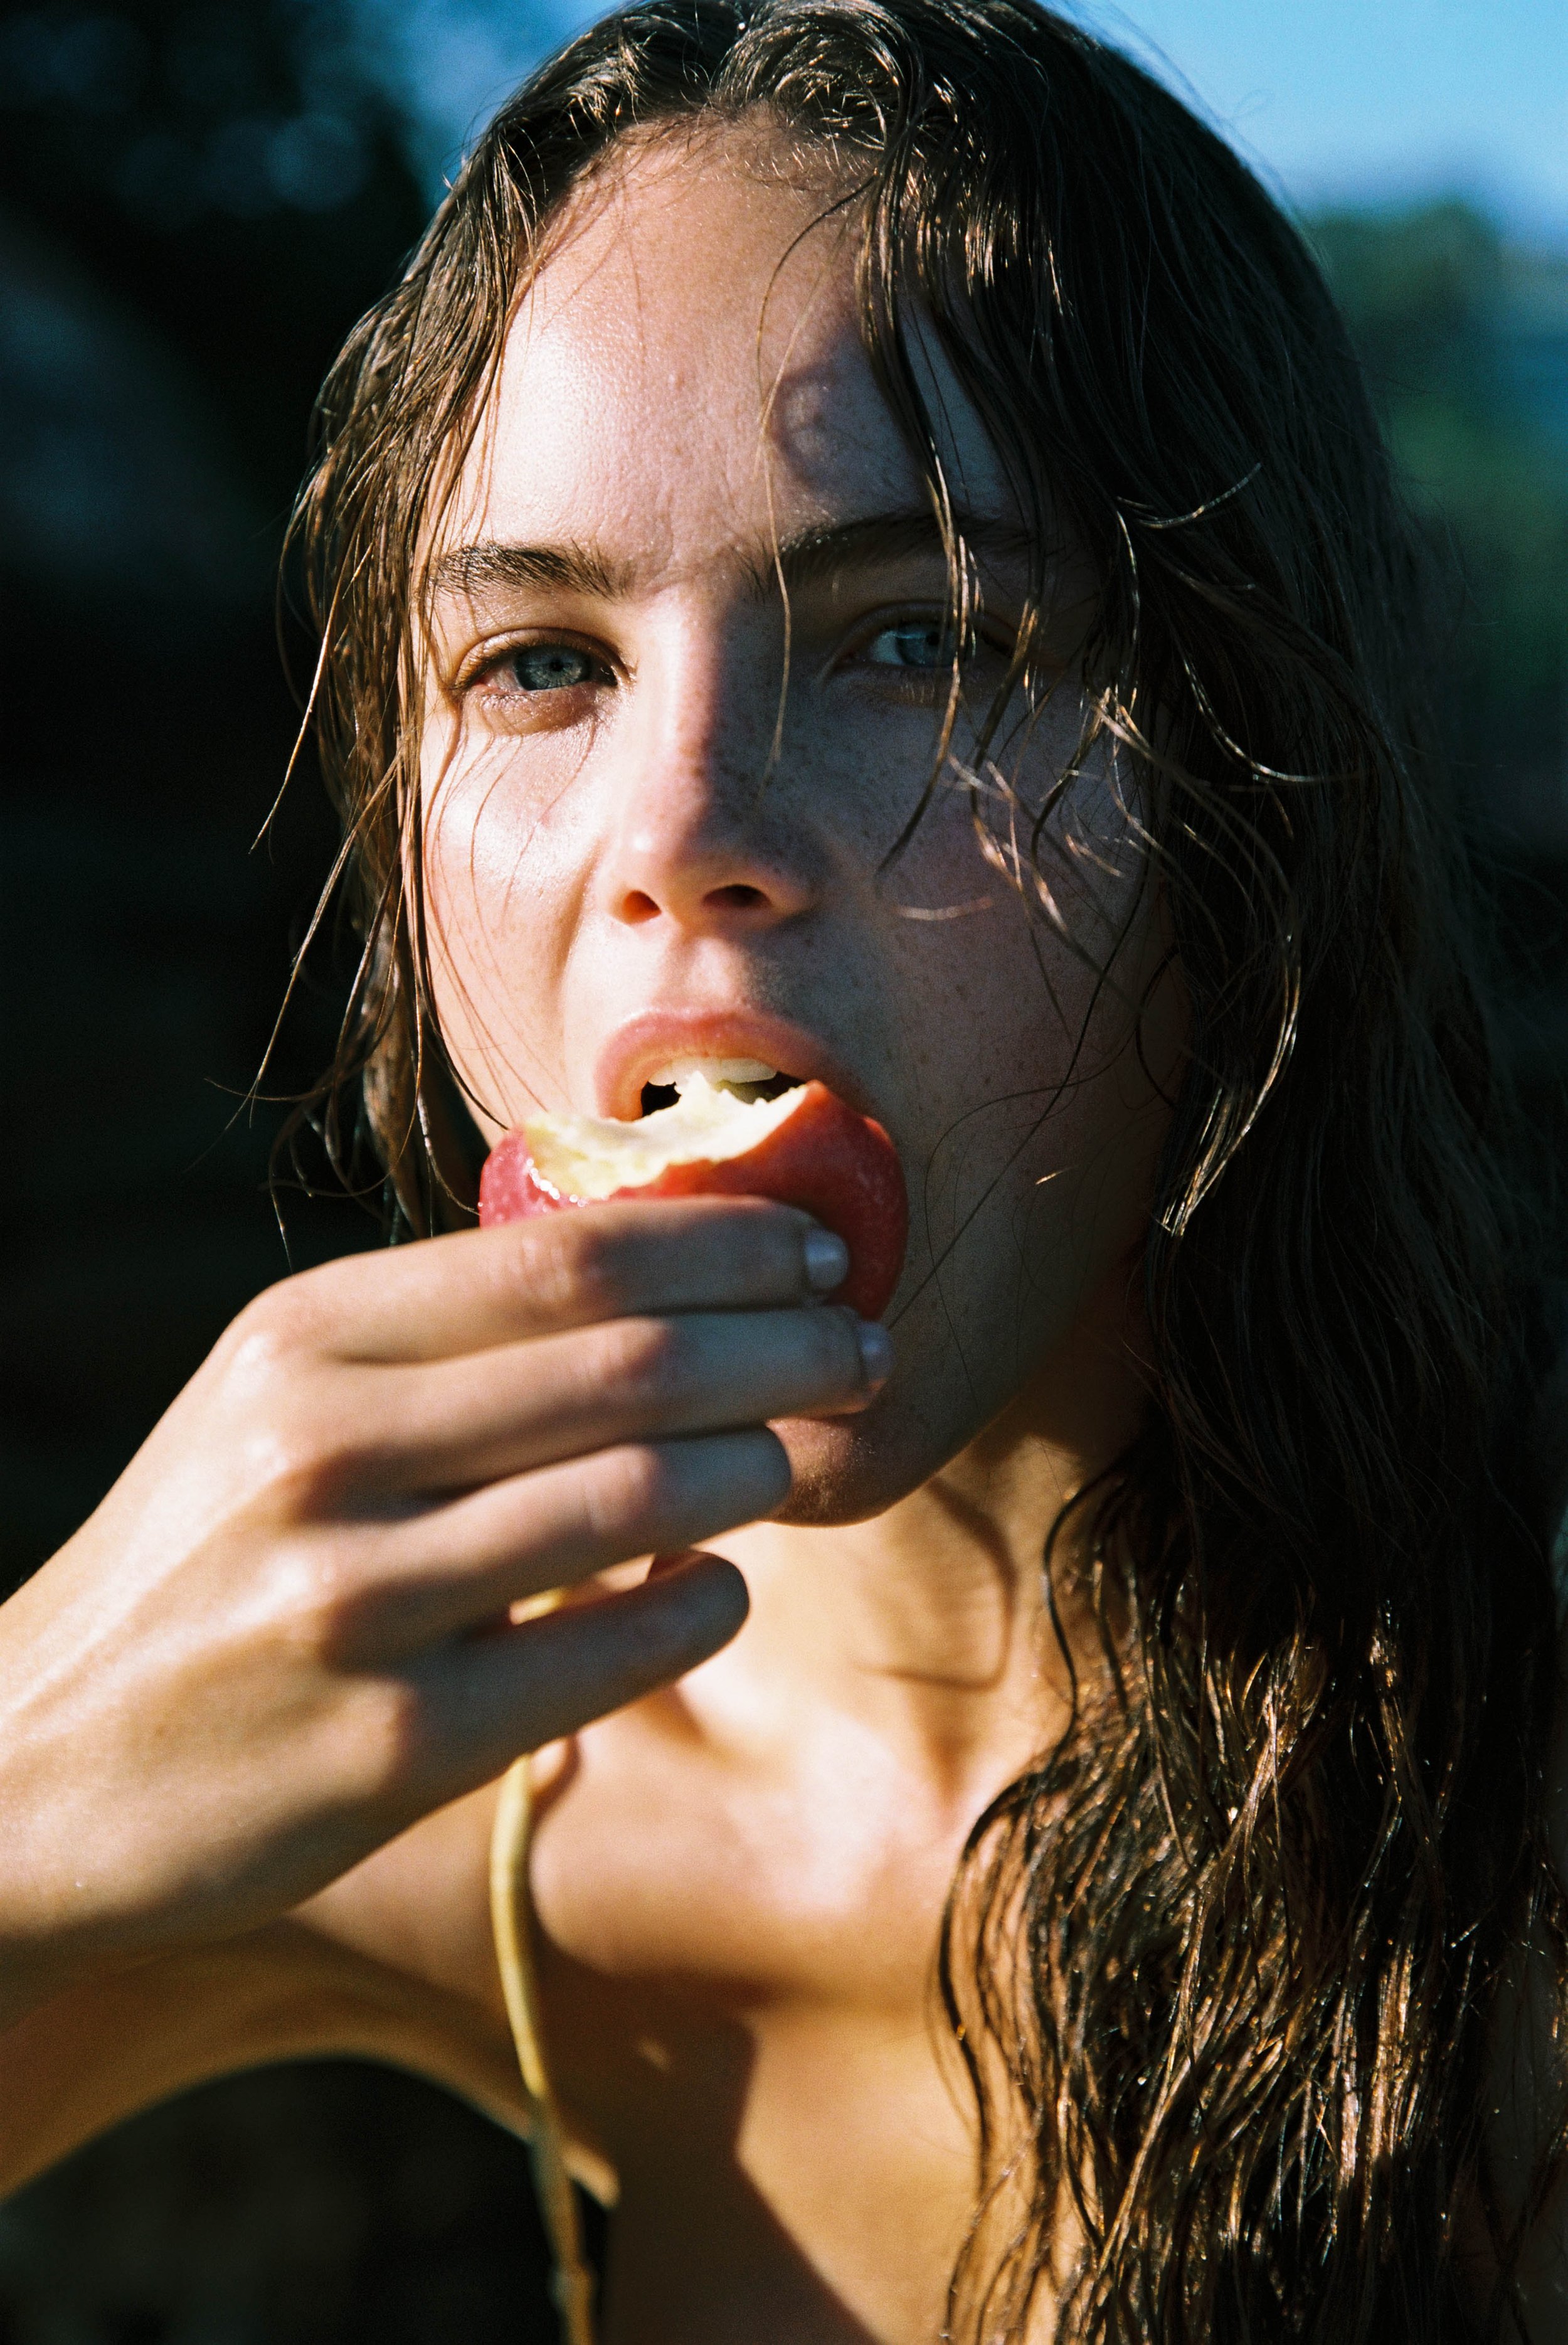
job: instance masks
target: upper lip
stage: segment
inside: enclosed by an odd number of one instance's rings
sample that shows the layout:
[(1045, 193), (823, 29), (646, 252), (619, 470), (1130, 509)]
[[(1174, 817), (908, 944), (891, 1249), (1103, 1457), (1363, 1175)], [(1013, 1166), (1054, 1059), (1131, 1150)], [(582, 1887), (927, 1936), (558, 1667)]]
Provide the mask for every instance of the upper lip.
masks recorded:
[(597, 1056), (593, 1084), (600, 1113), (621, 1120), (635, 1120), (641, 1113), (642, 1090), (656, 1072), (683, 1059), (749, 1058), (802, 1081), (819, 1080), (861, 1112), (870, 1112), (863, 1087), (829, 1045), (804, 1029), (772, 1013), (747, 1010), (674, 1005), (649, 1008), (632, 1016), (611, 1035)]

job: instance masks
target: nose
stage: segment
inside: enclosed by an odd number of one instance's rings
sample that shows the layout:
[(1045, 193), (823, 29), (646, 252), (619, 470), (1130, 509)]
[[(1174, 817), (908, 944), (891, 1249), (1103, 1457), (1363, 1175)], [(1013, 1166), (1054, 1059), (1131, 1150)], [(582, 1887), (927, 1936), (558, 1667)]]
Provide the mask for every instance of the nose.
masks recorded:
[(604, 869), (612, 916), (632, 928), (663, 919), (695, 935), (767, 929), (809, 909), (818, 892), (812, 842), (797, 789), (787, 789), (770, 753), (778, 711), (764, 662), (738, 657), (736, 647), (690, 642), (669, 647), (637, 686), (637, 714), (624, 738), (615, 815)]

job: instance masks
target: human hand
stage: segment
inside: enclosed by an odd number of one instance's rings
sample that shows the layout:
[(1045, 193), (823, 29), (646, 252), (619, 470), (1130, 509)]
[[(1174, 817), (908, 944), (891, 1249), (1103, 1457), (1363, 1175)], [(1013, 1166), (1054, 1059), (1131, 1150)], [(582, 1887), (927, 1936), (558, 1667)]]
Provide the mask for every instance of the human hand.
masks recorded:
[(679, 1549), (776, 1509), (789, 1491), (789, 1464), (768, 1419), (862, 1406), (885, 1369), (886, 1335), (814, 1299), (844, 1277), (845, 1249), (799, 1212), (753, 1199), (603, 1207), (352, 1258), (281, 1283), (239, 1316), (87, 1525), (0, 1613), (0, 2018), (96, 1970), (253, 1926), (293, 1906), (422, 1815), (498, 1775), (513, 1758), (678, 1676), (725, 1643), (745, 1616), (744, 1583), (720, 1558), (695, 1556), (636, 1587), (513, 1625), (508, 1607), (644, 1554)]

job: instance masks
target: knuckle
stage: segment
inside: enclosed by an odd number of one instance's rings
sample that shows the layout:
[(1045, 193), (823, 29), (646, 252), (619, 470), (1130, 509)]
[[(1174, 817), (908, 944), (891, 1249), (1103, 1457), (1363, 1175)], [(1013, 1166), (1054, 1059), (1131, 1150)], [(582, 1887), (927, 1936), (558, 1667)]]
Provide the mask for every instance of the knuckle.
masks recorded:
[(366, 1607), (362, 1579), (346, 1542), (317, 1538), (281, 1545), (272, 1556), (266, 1599), (274, 1638), (298, 1661), (331, 1668), (350, 1658), (360, 1638)]
[(363, 1678), (355, 1687), (352, 1699), (352, 1741), (362, 1796), (400, 1801), (425, 1775), (432, 1754), (433, 1736), (429, 1705), (418, 1684), (391, 1676)]
[(622, 1613), (622, 1631), (634, 1656), (637, 1670), (655, 1682), (673, 1670), (689, 1667), (693, 1655), (710, 1650), (717, 1640), (708, 1632), (715, 1613), (713, 1589), (708, 1589), (695, 1606), (693, 1602), (693, 1590), (688, 1586), (676, 1589), (667, 1583), (654, 1589), (654, 1600)]
[(245, 1440), (250, 1487), (278, 1519), (305, 1523), (340, 1513), (354, 1494), (375, 1480), (375, 1459), (364, 1442), (357, 1436), (346, 1408), (323, 1409), (320, 1395), (299, 1376), (262, 1411), (249, 1416)]
[(620, 1538), (652, 1517), (669, 1500), (673, 1477), (667, 1461), (655, 1447), (645, 1445), (626, 1445), (598, 1454), (583, 1477), (582, 1496), (585, 1527), (591, 1538), (599, 1540)]
[(686, 1333), (669, 1321), (654, 1319), (622, 1319), (607, 1324), (597, 1335), (589, 1367), (592, 1384), (614, 1389), (623, 1402), (636, 1406), (679, 1399), (689, 1385), (692, 1374), (691, 1344)]
[(771, 1287), (790, 1297), (803, 1295), (807, 1290), (804, 1236), (808, 1223), (804, 1215), (791, 1209), (782, 1209), (759, 1217), (756, 1223), (739, 1233), (749, 1255), (764, 1274)]
[(740, 1473), (755, 1502), (764, 1510), (776, 1505), (787, 1495), (792, 1486), (793, 1475), (788, 1454), (781, 1439), (768, 1427), (732, 1437)]
[(253, 1298), (234, 1320), (224, 1340), (231, 1376), (241, 1381), (264, 1384), (278, 1376), (296, 1374), (304, 1359), (319, 1350), (325, 1317), (310, 1274), (301, 1277), (284, 1280)]
[(275, 1303), (264, 1295), (248, 1308), (226, 1336), (227, 1353), (217, 1390), (221, 1422), (247, 1463), (248, 1482), (255, 1491), (269, 1490), (287, 1510), (308, 1512), (341, 1496), (349, 1470), (342, 1393), (335, 1393), (329, 1406), (314, 1330), (315, 1311), (292, 1297)]
[(261, 1522), (298, 1527), (338, 1518), (379, 1494), (387, 1469), (387, 1441), (366, 1406), (369, 1397), (349, 1371), (323, 1376), (319, 1368), (298, 1359), (287, 1371), (268, 1376), (262, 1389), (254, 1381), (225, 1396), (223, 1437), (239, 1468), (239, 1485)]
[(845, 1306), (832, 1306), (802, 1315), (812, 1324), (817, 1353), (829, 1373), (855, 1388), (865, 1382), (855, 1314)]
[(521, 1236), (511, 1274), (531, 1310), (553, 1318), (592, 1319), (610, 1315), (623, 1305), (624, 1275), (615, 1238), (593, 1213), (560, 1213), (541, 1215), (520, 1227)]

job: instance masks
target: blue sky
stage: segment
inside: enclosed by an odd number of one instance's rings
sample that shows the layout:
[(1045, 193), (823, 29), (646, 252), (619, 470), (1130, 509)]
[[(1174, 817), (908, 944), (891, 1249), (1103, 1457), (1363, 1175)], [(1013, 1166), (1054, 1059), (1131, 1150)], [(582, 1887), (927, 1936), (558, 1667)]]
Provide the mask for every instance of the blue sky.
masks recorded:
[(1520, 228), (1568, 237), (1568, 0), (1083, 0), (1074, 12), (1201, 101), (1202, 110), (1294, 198), (1304, 202), (1341, 196), (1391, 199), (1452, 188), (1481, 196)]
[[(1331, 198), (1396, 202), (1443, 190), (1479, 196), (1521, 233), (1568, 242), (1568, 0), (1069, 0), (1079, 18), (1149, 63), (1233, 138), (1278, 188), (1300, 204)], [(422, 120), (424, 158), (434, 178), (464, 137), (549, 45), (598, 11), (568, 0), (358, 0), (379, 61)]]

